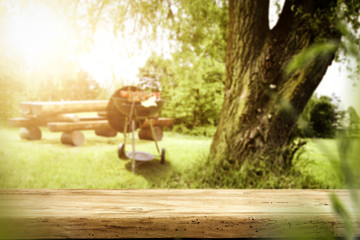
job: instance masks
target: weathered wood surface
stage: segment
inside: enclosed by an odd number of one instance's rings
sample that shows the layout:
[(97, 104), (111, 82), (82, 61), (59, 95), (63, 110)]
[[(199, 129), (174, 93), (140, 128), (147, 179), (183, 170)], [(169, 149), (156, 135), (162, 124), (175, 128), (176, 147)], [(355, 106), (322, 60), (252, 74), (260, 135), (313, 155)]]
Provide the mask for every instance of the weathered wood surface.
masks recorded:
[(345, 232), (342, 223), (333, 212), (329, 196), (330, 192), (335, 192), (342, 200), (345, 205), (350, 207), (350, 213), (354, 214), (349, 195), (346, 190), (329, 191), (321, 190), (0, 190), (0, 223), (7, 238), (150, 238), (184, 238), (188, 237), (197, 238), (254, 238), (283, 237), (293, 233), (305, 236), (320, 236), (324, 227), (328, 228), (334, 235), (341, 235)]
[(174, 119), (170, 118), (152, 118), (154, 119), (145, 120), (141, 127), (144, 128), (150, 128), (150, 124), (149, 121), (152, 121), (153, 126), (170, 127), (172, 126)]
[(69, 101), (47, 102), (23, 102), (19, 104), (21, 114), (24, 116), (46, 116), (55, 114), (66, 113), (88, 112), (92, 112), (105, 111), (109, 100), (87, 100), (85, 101)]
[(60, 122), (48, 123), (47, 125), (50, 131), (57, 132), (63, 132), (70, 131), (83, 130), (102, 129), (112, 129), (107, 120), (99, 120), (95, 121), (83, 121), (70, 123)]
[(80, 118), (75, 114), (58, 114), (58, 115), (42, 117), (40, 118), (34, 117), (30, 117), (30, 116), (26, 118), (25, 117), (17, 118), (12, 118), (8, 119), (8, 124), (13, 127), (28, 127), (45, 126), (50, 122), (76, 122), (80, 121)]
[(106, 120), (108, 119), (104, 116), (82, 116), (78, 119), (81, 121), (95, 121)]
[(99, 111), (101, 112), (97, 112), (97, 114), (99, 117), (103, 117), (107, 118), (108, 114), (107, 111)]

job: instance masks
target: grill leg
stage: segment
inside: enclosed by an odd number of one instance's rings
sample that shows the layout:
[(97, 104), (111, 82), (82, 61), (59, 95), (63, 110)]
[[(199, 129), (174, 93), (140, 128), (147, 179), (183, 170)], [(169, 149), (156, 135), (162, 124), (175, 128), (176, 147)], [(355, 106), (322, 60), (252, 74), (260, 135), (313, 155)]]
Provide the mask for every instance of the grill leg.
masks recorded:
[(124, 133), (124, 144), (126, 144), (126, 139), (127, 131), (128, 119), (126, 116), (125, 120)]
[(135, 122), (136, 121), (132, 120), (132, 172), (135, 173), (136, 171), (135, 153)]
[(157, 138), (152, 124), (152, 120), (151, 119), (147, 119), (149, 123), (152, 134), (156, 147), (157, 150), (160, 155), (159, 145), (158, 147)]

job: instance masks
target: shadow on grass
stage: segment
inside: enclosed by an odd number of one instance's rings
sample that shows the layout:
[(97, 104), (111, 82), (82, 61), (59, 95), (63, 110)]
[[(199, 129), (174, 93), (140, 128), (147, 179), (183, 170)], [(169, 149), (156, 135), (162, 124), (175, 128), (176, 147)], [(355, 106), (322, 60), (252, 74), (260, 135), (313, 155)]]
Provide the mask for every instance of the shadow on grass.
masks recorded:
[[(142, 164), (137, 164), (136, 169), (136, 173), (134, 174), (140, 175), (142, 176), (152, 184), (156, 185), (170, 173), (173, 169), (171, 164), (169, 161), (165, 161), (165, 164), (161, 164), (159, 159), (155, 159), (153, 160), (148, 162), (140, 163)], [(128, 161), (125, 166), (126, 170), (130, 171), (131, 173), (132, 169), (132, 162), (129, 158), (127, 161)]]

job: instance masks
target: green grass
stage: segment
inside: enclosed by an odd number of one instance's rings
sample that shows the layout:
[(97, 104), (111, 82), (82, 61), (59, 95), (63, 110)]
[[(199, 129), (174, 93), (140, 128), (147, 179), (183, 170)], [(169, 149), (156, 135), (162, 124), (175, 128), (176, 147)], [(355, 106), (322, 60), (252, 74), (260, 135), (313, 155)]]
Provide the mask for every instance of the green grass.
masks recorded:
[[(60, 133), (53, 133), (43, 129), (43, 139), (38, 141), (29, 141), (21, 139), (18, 135), (18, 129), (1, 127), (0, 132), (0, 188), (25, 188), (108, 189), (171, 188), (199, 188), (218, 187), (217, 183), (206, 181), (219, 171), (208, 164), (207, 155), (211, 142), (211, 137), (190, 136), (172, 132), (165, 132), (163, 140), (159, 142), (159, 146), (166, 149), (166, 164), (161, 166), (154, 142), (136, 139), (136, 150), (148, 152), (156, 156), (155, 160), (138, 166), (136, 174), (131, 173), (131, 160), (120, 160), (117, 156), (117, 146), (123, 142), (123, 135), (119, 134), (114, 138), (105, 138), (96, 136), (93, 131), (82, 131), (85, 135), (85, 143), (78, 148), (60, 144)], [(238, 187), (276, 188), (280, 187), (303, 188), (344, 188), (344, 180), (338, 172), (339, 160), (337, 153), (335, 140), (309, 140), (303, 152), (294, 162), (294, 169), (285, 176), (279, 176), (275, 173), (267, 176), (271, 170), (267, 169), (259, 178), (252, 178), (253, 170), (248, 171), (246, 176), (241, 176), (242, 173), (224, 172), (223, 177), (219, 186)], [(240, 175), (244, 182), (233, 184)], [(131, 151), (130, 138), (128, 139), (127, 151)], [(247, 180), (258, 181), (255, 185)]]
[(336, 139), (308, 139), (307, 142), (298, 159), (295, 160), (295, 168), (299, 170), (302, 176), (307, 176), (312, 178), (313, 182), (318, 183), (318, 186), (311, 186), (311, 184), (307, 187), (312, 188), (317, 188), (321, 185), (321, 188), (345, 188), (345, 184), (340, 169), (340, 158)]
[[(117, 156), (117, 146), (123, 142), (123, 134), (118, 134), (117, 138), (105, 138), (96, 136), (93, 131), (82, 131), (85, 135), (85, 143), (80, 147), (73, 147), (60, 144), (61, 133), (52, 133), (43, 128), (43, 140), (29, 141), (21, 139), (18, 135), (18, 129), (0, 128), (0, 153), (0, 187), (5, 188), (84, 188), (88, 189), (99, 188), (115, 189), (120, 188), (149, 188), (157, 186), (173, 172), (191, 171), (192, 165), (199, 159), (205, 159), (211, 139), (203, 137), (190, 137), (174, 133), (166, 132), (162, 141), (159, 142), (159, 148), (166, 148), (166, 164), (161, 166), (154, 142), (136, 139), (136, 150), (148, 152), (156, 156), (155, 160), (141, 165), (137, 169), (136, 174), (131, 173), (131, 160), (120, 160)], [(130, 139), (128, 139), (127, 151), (131, 151)]]

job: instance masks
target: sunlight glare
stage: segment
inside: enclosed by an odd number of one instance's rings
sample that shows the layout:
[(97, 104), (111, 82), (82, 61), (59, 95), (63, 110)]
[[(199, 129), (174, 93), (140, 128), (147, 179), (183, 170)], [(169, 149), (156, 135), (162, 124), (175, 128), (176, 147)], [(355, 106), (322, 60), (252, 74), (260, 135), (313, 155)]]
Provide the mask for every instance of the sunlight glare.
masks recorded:
[(30, 67), (34, 67), (34, 65), (43, 63), (49, 60), (49, 58), (54, 57), (54, 54), (62, 48), (61, 43), (65, 31), (62, 23), (51, 10), (50, 8), (43, 6), (36, 5), (27, 9), (23, 14), (13, 15), (10, 21), (11, 26), (9, 30), (8, 37), (11, 39), (12, 47), (26, 62)]
[[(151, 46), (145, 43), (140, 47), (136, 39), (139, 34), (133, 32), (131, 20), (126, 23), (126, 27), (122, 34), (114, 35), (113, 24), (106, 21), (101, 21), (97, 24), (95, 32), (88, 34), (86, 27), (87, 22), (80, 19), (73, 25), (72, 19), (68, 19), (66, 14), (43, 2), (33, 2), (33, 4), (22, 6), (18, 3), (9, 8), (9, 16), (4, 24), (5, 29), (2, 33), (4, 37), (0, 37), (4, 54), (10, 57), (28, 74), (43, 76), (43, 80), (50, 77), (61, 79), (65, 73), (74, 74), (78, 71), (88, 72), (90, 77), (98, 82), (100, 86), (111, 90), (115, 87), (127, 85), (137, 85), (139, 70), (145, 63), (153, 51), (158, 53), (169, 52), (166, 39), (159, 45)], [(68, 62), (74, 67), (73, 71), (67, 68)]]
[(147, 59), (152, 52), (148, 49), (140, 49), (137, 43), (133, 41), (128, 37), (124, 36), (114, 36), (111, 31), (110, 31), (104, 27), (98, 27), (93, 39), (94, 43), (90, 50), (79, 56), (79, 61), (81, 68), (90, 73), (93, 78), (103, 87), (114, 87), (114, 84), (119, 86), (130, 85), (137, 85), (139, 69), (141, 67), (145, 64)]

